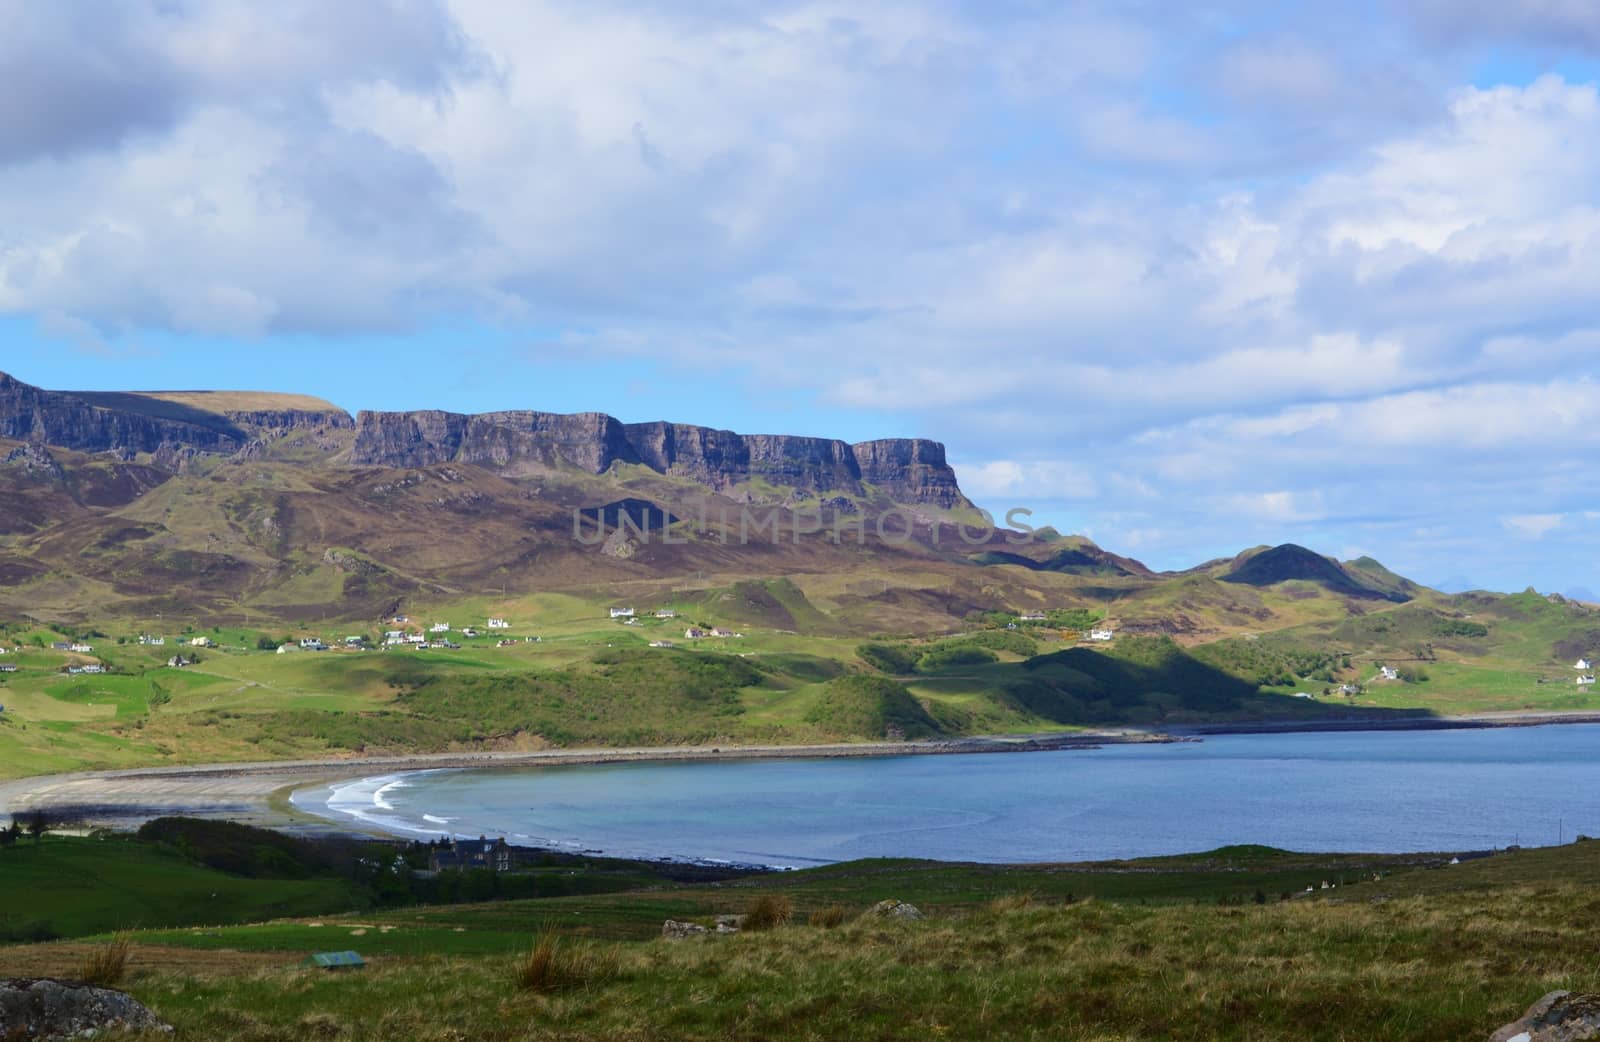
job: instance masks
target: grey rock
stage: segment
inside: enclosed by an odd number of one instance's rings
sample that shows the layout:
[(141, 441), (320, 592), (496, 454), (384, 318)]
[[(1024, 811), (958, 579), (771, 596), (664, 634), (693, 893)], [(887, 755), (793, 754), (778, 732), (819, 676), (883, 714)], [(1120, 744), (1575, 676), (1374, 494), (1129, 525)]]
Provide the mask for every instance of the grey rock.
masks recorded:
[(356, 436), (349, 460), (357, 466), (418, 467), (450, 462), (472, 463), (509, 477), (526, 477), (542, 468), (573, 467), (598, 475), (617, 463), (641, 465), (662, 474), (688, 478), (719, 492), (755, 478), (809, 492), (863, 494), (868, 484), (897, 502), (944, 507), (967, 505), (940, 443), (919, 439), (890, 439), (852, 445), (839, 440), (783, 435), (748, 435), (685, 424), (657, 423), (625, 424), (610, 416), (593, 413), (566, 415), (529, 411), (510, 411), (470, 415), (427, 410), (408, 412), (363, 411), (356, 417)]
[(709, 932), (707, 928), (698, 924), (667, 919), (663, 924), (662, 933), (663, 938), (670, 939), (684, 939), (697, 936), (707, 935)]
[(871, 917), (905, 920), (921, 920), (926, 917), (915, 906), (905, 902), (891, 899), (879, 902), (870, 908), (866, 914)]
[(1490, 1042), (1579, 1042), (1600, 1039), (1600, 995), (1557, 991), (1548, 994), (1532, 1005), (1522, 1018), (1502, 1028), (1491, 1036)]
[(109, 1030), (172, 1032), (171, 1028), (133, 998), (122, 992), (80, 983), (45, 979), (0, 979), (0, 1037), (32, 1039), (85, 1039)]

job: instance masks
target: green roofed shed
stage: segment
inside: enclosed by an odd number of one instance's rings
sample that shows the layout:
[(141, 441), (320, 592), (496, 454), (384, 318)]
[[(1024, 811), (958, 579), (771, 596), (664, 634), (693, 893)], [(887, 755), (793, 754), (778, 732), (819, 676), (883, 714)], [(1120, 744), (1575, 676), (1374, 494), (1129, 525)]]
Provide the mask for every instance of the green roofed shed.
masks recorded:
[(317, 953), (310, 956), (307, 961), (308, 966), (332, 970), (364, 967), (365, 963), (362, 957), (355, 951)]

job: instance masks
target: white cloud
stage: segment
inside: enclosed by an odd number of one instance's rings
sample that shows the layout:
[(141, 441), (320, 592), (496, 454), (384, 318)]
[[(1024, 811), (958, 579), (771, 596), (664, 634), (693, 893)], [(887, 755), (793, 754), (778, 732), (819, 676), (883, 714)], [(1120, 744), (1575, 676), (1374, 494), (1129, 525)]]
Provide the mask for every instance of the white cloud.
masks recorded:
[[(1600, 90), (1559, 76), (1484, 88), (1461, 85), (1482, 66), (1451, 53), (1497, 40), (1580, 48), (1594, 24), (1592, 4), (1408, 4), (1403, 21), (1378, 12), (1356, 33), (1333, 4), (1274, 18), (1270, 36), (1250, 3), (1175, 10), (1164, 26), (1088, 1), (1036, 8), (927, 2), (663, 4), (645, 1), (177, 5), (148, 1), (101, 15), (31, 3), (9, 7), (0, 60), (11, 74), (0, 118), (0, 312), (47, 318), (45, 333), (94, 349), (143, 330), (241, 337), (418, 329), (445, 314), (510, 327), (520, 359), (640, 356), (686, 364), (727, 395), (780, 391), (946, 439), (975, 494), (1060, 504), (1114, 547), (1119, 533), (1160, 556), (1217, 553), (1286, 528), (1434, 562), (1494, 546), (1514, 519), (1578, 513), (1600, 428), (1591, 421), (1600, 379)], [(1546, 551), (1582, 527), (1543, 530)], [(1471, 530), (1477, 549), (1441, 535)]]
[(1509, 516), (1502, 520), (1507, 529), (1527, 538), (1537, 540), (1562, 527), (1567, 519), (1564, 514), (1531, 514)]

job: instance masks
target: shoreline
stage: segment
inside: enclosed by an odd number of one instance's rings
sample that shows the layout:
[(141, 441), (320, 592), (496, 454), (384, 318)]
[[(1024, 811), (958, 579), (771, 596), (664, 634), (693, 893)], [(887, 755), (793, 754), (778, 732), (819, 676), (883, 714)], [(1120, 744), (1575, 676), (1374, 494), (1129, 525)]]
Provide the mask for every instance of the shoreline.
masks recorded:
[(37, 809), (72, 813), (76, 824), (92, 827), (128, 828), (163, 815), (218, 817), (288, 831), (393, 836), (301, 810), (289, 802), (294, 791), (374, 776), (436, 770), (518, 768), (609, 764), (981, 754), (1097, 748), (1109, 744), (1162, 744), (1199, 739), (1128, 729), (908, 741), (790, 745), (632, 747), (435, 753), (147, 767), (77, 772), (0, 781), (0, 819)]
[(388, 833), (304, 811), (290, 803), (295, 791), (368, 777), (434, 770), (517, 768), (610, 764), (982, 754), (1092, 749), (1112, 744), (1164, 744), (1202, 741), (1208, 735), (1485, 729), (1600, 723), (1600, 712), (1561, 713), (1514, 711), (1450, 716), (1384, 716), (1332, 719), (1171, 725), (1159, 731), (1133, 727), (1099, 730), (925, 740), (789, 745), (627, 747), (351, 756), (323, 759), (156, 766), (66, 773), (0, 781), (0, 820), (35, 809), (72, 815), (74, 824), (89, 827), (130, 828), (166, 814), (218, 818), (291, 832), (394, 837)]

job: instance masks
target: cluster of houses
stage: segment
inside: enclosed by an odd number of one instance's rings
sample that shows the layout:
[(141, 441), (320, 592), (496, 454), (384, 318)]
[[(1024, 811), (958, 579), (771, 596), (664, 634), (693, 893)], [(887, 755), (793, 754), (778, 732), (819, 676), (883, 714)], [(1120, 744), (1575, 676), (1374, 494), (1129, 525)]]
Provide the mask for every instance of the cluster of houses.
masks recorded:
[(709, 630), (692, 626), (687, 628), (684, 635), (685, 639), (692, 640), (711, 638), (736, 639), (742, 639), (744, 634), (721, 627), (713, 627)]

